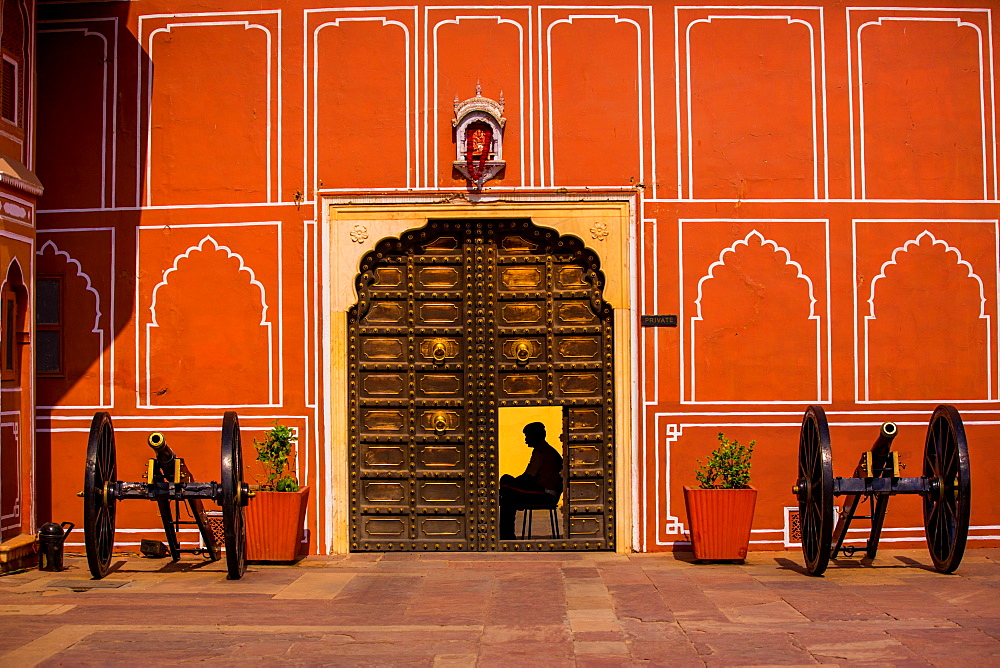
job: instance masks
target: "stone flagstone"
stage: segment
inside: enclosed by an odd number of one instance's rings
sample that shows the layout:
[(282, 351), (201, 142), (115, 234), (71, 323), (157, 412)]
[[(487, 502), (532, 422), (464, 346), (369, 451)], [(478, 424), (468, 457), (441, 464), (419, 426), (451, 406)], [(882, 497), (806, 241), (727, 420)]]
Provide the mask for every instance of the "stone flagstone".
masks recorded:
[(951, 576), (930, 572), (925, 551), (882, 551), (873, 565), (840, 559), (819, 579), (802, 574), (797, 553), (753, 552), (744, 564), (697, 564), (689, 554), (369, 554), (311, 557), (293, 565), (252, 565), (242, 581), (227, 581), (224, 563), (193, 562), (174, 564), (127, 557), (105, 582), (122, 584), (118, 588), (93, 587), (84, 558), (68, 555), (64, 573), (23, 572), (0, 578), (0, 666), (127, 664), (150, 661), (169, 664), (208, 661), (221, 666), (267, 663), (303, 665), (532, 666), (723, 666), (746, 665), (1000, 665), (1000, 549), (970, 549), (966, 564)]

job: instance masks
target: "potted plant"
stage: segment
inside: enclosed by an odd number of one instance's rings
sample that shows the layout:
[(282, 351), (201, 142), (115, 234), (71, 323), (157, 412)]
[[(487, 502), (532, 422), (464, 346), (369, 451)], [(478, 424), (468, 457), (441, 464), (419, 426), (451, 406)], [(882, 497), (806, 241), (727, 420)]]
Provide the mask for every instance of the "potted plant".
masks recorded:
[(697, 459), (699, 466), (696, 472), (699, 488), (684, 486), (684, 496), (695, 557), (699, 560), (744, 560), (747, 554), (757, 494), (757, 490), (750, 486), (750, 467), (755, 440), (745, 446), (718, 433), (719, 444), (704, 463)]
[(254, 498), (246, 509), (247, 559), (255, 561), (294, 561), (297, 557), (303, 536), (305, 516), (309, 492), (309, 486), (299, 486), (295, 472), (289, 461), (296, 436), (290, 428), (275, 421), (272, 428), (265, 433), (263, 440), (254, 439), (258, 462), (263, 466), (265, 479), (257, 487)]

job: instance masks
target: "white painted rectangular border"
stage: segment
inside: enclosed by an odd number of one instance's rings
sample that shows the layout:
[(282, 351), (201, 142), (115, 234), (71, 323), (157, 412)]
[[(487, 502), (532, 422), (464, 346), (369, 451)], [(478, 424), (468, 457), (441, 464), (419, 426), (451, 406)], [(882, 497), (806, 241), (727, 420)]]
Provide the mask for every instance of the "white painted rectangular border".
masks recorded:
[[(986, 399), (974, 400), (948, 398), (912, 400), (901, 399), (883, 400), (869, 400), (869, 391), (867, 337), (867, 318), (863, 329), (860, 324), (864, 318), (858, 287), (858, 261), (857, 228), (859, 224), (875, 224), (884, 223), (928, 225), (941, 224), (984, 224), (993, 226), (994, 247), (996, 262), (990, 269), (993, 273), (997, 291), (992, 295), (996, 311), (1000, 315), (1000, 219), (955, 219), (947, 218), (929, 219), (907, 218), (878, 218), (872, 219), (858, 218), (852, 220), (851, 230), (852, 240), (852, 287), (854, 310), (854, 383), (855, 402), (859, 404), (891, 404), (895, 405), (957, 403), (1000, 403), (1000, 396), (994, 386), (998, 379), (996, 342), (1000, 340), (1000, 318), (988, 328), (992, 340), (987, 343), (989, 393)], [(894, 261), (892, 257), (886, 257), (886, 264)]]
[[(678, 218), (678, 250), (679, 336), (680, 404), (685, 405), (804, 405), (830, 402), (832, 395), (832, 372), (831, 296), (830, 251), (830, 219), (772, 218)], [(765, 224), (806, 223), (822, 224), (824, 231), (825, 310), (821, 323), (817, 323), (817, 398), (805, 400), (740, 401), (698, 401), (694, 399), (694, 353), (693, 326), (694, 315), (690, 316), (692, 336), (686, 336), (689, 324), (685, 311), (688, 299), (685, 295), (684, 229), (685, 223), (721, 223), (746, 224), (761, 223)], [(686, 393), (690, 373), (691, 397)], [(825, 340), (826, 356), (822, 355), (822, 344)], [(690, 361), (691, 368), (689, 372), (686, 364)], [(812, 285), (812, 280), (807, 277), (808, 282)]]
[[(101, 401), (96, 405), (82, 405), (36, 406), (37, 410), (46, 411), (68, 409), (83, 409), (92, 410), (109, 409), (114, 407), (115, 373), (116, 364), (115, 347), (117, 335), (115, 331), (116, 319), (116, 294), (115, 290), (117, 273), (116, 268), (117, 255), (116, 232), (115, 227), (96, 227), (92, 228), (64, 228), (39, 230), (37, 233), (39, 240), (50, 234), (73, 233), (109, 233), (110, 272), (109, 293), (106, 297), (108, 333), (101, 332), (101, 357), (99, 361), (99, 394)], [(83, 270), (82, 263), (78, 269), (90, 285), (90, 276)], [(71, 261), (79, 263), (79, 261), (63, 249), (58, 249), (66, 254)], [(102, 302), (99, 294), (95, 288), (93, 291), (98, 295), (98, 308)], [(35, 253), (41, 253), (40, 249)]]
[[(135, 384), (136, 408), (154, 410), (165, 408), (176, 408), (187, 409), (271, 407), (284, 405), (284, 281), (283, 222), (279, 221), (236, 222), (230, 223), (204, 223), (143, 226), (135, 228), (135, 306), (134, 320), (135, 336)], [(149, 386), (149, 347), (148, 324), (140, 327), (140, 255), (140, 232), (161, 231), (172, 228), (179, 229), (203, 228), (223, 230), (236, 227), (252, 227), (256, 226), (272, 226), (276, 228), (277, 287), (277, 312), (271, 320), (277, 325), (277, 354), (269, 336), (268, 366), (269, 372), (268, 403), (262, 404), (188, 405), (150, 405), (148, 400)], [(140, 350), (146, 350), (144, 374), (140, 369)]]
[[(979, 35), (980, 74), (980, 115), (982, 122), (983, 200), (998, 199), (998, 176), (996, 158), (995, 78), (993, 73), (994, 53), (992, 30), (992, 10), (988, 8), (951, 8), (856, 6), (846, 8), (847, 28), (848, 86), (850, 108), (851, 190), (852, 198), (857, 198), (859, 188), (863, 199), (867, 199), (867, 189), (865, 167), (864, 122), (861, 46), (861, 31), (866, 26), (886, 20), (909, 21), (947, 21), (973, 27)], [(875, 20), (855, 27), (858, 15), (864, 13), (875, 14)], [(972, 22), (963, 21), (978, 16), (985, 16), (986, 30)], [(989, 127), (991, 138), (986, 136)], [(856, 140), (856, 131), (861, 133)], [(984, 85), (988, 80), (988, 88)]]
[[(136, 207), (143, 206), (143, 181), (145, 185), (146, 205), (152, 205), (151, 180), (152, 133), (148, 127), (148, 119), (152, 117), (153, 72), (154, 64), (152, 44), (157, 33), (181, 27), (205, 27), (225, 25), (242, 25), (246, 30), (259, 29), (265, 33), (268, 46), (267, 61), (267, 137), (266, 158), (267, 202), (280, 202), (282, 189), (282, 121), (283, 107), (282, 88), (283, 84), (282, 69), (282, 10), (271, 10), (166, 14), (147, 14), (138, 16), (137, 40), (143, 48), (137, 49), (137, 75), (136, 86), (137, 100), (136, 137), (143, 138), (143, 121), (147, 119), (147, 131), (145, 135), (146, 161), (142, 160), (142, 140), (136, 142)], [(258, 20), (272, 15), (277, 35), (272, 35), (272, 27)], [(152, 23), (156, 26), (146, 32), (144, 26)], [(144, 67), (143, 55), (149, 58)]]
[[(654, 413), (652, 417), (654, 442), (646, 445), (654, 450), (654, 489), (665, 489), (665, 500), (662, 505), (657, 498), (650, 499), (643, 495), (642, 517), (645, 524), (644, 536), (652, 529), (654, 545), (658, 547), (674, 547), (690, 545), (690, 541), (669, 539), (673, 536), (683, 536), (688, 530), (680, 520), (676, 503), (683, 507), (683, 500), (672, 499), (671, 489), (674, 478), (671, 466), (672, 447), (683, 434), (683, 430), (703, 428), (715, 431), (727, 428), (800, 428), (802, 421), (786, 422), (708, 422), (702, 423), (676, 422), (677, 414)], [(754, 545), (787, 545), (787, 511), (783, 511), (784, 526), (776, 528), (753, 529), (753, 535), (773, 535), (775, 539), (751, 540)], [(901, 533), (912, 532), (920, 534), (912, 537), (882, 538), (881, 543), (913, 542), (924, 543), (924, 527), (888, 527), (883, 529), (883, 533)], [(970, 527), (969, 540), (993, 540), (1000, 539), (997, 525), (975, 525)], [(879, 428), (885, 419), (874, 421), (831, 422), (830, 427), (866, 427)], [(966, 426), (1000, 426), (1000, 419), (988, 420), (963, 420)], [(926, 428), (927, 421), (894, 421), (899, 426)], [(864, 534), (865, 538), (851, 538), (846, 542), (857, 543), (867, 540), (867, 529), (859, 528), (848, 533)], [(648, 547), (645, 539), (639, 549), (645, 551)], [(991, 411), (993, 418), (999, 417), (997, 411)], [(650, 473), (647, 469), (643, 472), (646, 477)]]
[[(537, 10), (537, 25), (539, 104), (539, 186), (557, 186), (554, 168), (554, 137), (551, 66), (551, 31), (555, 25), (581, 19), (601, 19), (630, 24), (637, 30), (637, 49), (636, 82), (638, 98), (637, 120), (638, 134), (639, 183), (648, 186), (652, 197), (656, 197), (658, 189), (656, 165), (655, 94), (653, 19), (653, 5), (538, 5)], [(567, 11), (573, 12), (567, 17), (547, 19), (546, 13), (563, 13)], [(577, 186), (566, 182), (557, 184), (573, 191)], [(589, 186), (596, 189), (604, 186)]]
[(119, 56), (118, 41), (118, 17), (106, 18), (90, 18), (66, 19), (38, 22), (38, 34), (47, 34), (79, 32), (85, 37), (93, 36), (102, 40), (104, 59), (102, 65), (103, 75), (101, 145), (101, 191), (99, 195), (100, 209), (116, 204), (117, 166), (117, 138), (118, 108), (118, 60)]
[[(813, 184), (814, 199), (829, 197), (829, 171), (826, 90), (826, 50), (824, 8), (819, 6), (786, 6), (724, 5), (682, 6), (674, 6), (675, 116), (677, 127), (677, 198), (684, 200), (702, 199), (694, 196), (693, 138), (692, 134), (690, 30), (695, 23), (709, 23), (715, 20), (784, 20), (805, 25), (810, 32), (810, 61), (812, 102)], [(704, 15), (682, 25), (681, 16), (685, 12)], [(687, 196), (683, 195), (687, 181)]]

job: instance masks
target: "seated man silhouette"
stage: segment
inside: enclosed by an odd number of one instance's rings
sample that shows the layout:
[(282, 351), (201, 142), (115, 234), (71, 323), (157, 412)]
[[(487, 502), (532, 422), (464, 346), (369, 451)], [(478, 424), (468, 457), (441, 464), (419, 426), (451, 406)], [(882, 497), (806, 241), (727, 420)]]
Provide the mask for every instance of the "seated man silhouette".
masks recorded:
[(516, 477), (506, 474), (500, 478), (500, 540), (515, 540), (514, 525), (517, 510), (529, 505), (555, 503), (561, 495), (563, 486), (563, 459), (559, 452), (545, 441), (546, 432), (544, 424), (540, 422), (532, 422), (524, 427), (525, 442), (532, 450), (531, 457), (524, 473)]

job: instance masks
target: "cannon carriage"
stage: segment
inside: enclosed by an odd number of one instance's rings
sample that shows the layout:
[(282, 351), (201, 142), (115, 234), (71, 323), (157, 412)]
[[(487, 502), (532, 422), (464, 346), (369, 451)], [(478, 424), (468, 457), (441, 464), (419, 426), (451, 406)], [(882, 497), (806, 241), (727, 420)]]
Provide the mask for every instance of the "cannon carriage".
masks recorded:
[[(96, 412), (90, 428), (83, 493), (85, 540), (89, 568), (95, 580), (103, 578), (109, 571), (115, 538), (116, 503), (126, 499), (147, 499), (157, 502), (172, 561), (177, 561), (182, 553), (204, 554), (214, 562), (221, 558), (220, 546), (209, 527), (202, 500), (212, 500), (222, 507), (225, 551), (228, 579), (240, 579), (246, 570), (246, 537), (244, 511), (252, 494), (244, 480), (238, 416), (234, 411), (224, 413), (221, 436), (221, 482), (196, 482), (182, 459), (176, 456), (159, 431), (149, 435), (148, 444), (156, 455), (149, 460), (145, 482), (126, 482), (118, 479), (115, 437), (111, 416), (106, 412)], [(177, 535), (179, 528), (186, 524), (196, 524), (202, 539), (204, 548), (182, 549)], [(181, 503), (187, 504), (193, 520), (185, 521), (180, 518)]]
[[(894, 423), (883, 423), (871, 449), (863, 453), (852, 478), (834, 477), (828, 420), (821, 406), (810, 406), (805, 413), (801, 427), (798, 457), (798, 478), (792, 491), (798, 497), (802, 548), (808, 573), (821, 576), (831, 560), (843, 552), (853, 553), (853, 548), (845, 548), (844, 543), (850, 525), (854, 519), (870, 519), (871, 529), (865, 548), (865, 557), (871, 561), (876, 556), (889, 498), (898, 495), (921, 495), (928, 547), (935, 569), (945, 574), (957, 569), (963, 556), (969, 529), (971, 492), (968, 448), (961, 416), (954, 406), (940, 404), (931, 416), (925, 440), (921, 477), (903, 477), (898, 453), (890, 449), (898, 430)], [(839, 495), (843, 500), (836, 522), (834, 500)], [(867, 501), (869, 515), (857, 515), (863, 501)]]

